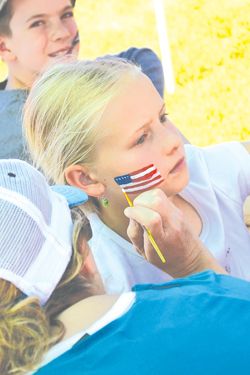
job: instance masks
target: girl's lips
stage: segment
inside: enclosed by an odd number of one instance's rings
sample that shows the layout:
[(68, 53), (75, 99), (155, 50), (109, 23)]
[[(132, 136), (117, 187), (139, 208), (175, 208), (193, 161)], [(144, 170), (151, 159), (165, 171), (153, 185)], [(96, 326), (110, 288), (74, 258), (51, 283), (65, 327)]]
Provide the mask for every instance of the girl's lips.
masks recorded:
[(169, 174), (171, 174), (178, 173), (185, 165), (185, 157), (182, 157), (170, 171)]

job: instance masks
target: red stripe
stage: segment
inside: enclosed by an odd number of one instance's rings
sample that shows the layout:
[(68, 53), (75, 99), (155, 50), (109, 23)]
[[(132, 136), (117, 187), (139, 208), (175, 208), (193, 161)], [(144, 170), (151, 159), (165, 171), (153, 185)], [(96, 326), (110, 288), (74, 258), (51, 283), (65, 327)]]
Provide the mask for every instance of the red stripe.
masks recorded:
[(152, 179), (150, 178), (154, 176), (153, 175), (157, 173), (157, 169), (153, 170), (155, 171), (149, 172), (149, 173), (144, 175), (144, 176), (134, 179), (133, 178), (133, 182), (131, 183), (135, 183), (149, 179)]
[[(128, 189), (135, 188), (143, 186), (147, 184), (155, 181), (156, 184), (158, 184), (158, 180), (162, 180), (162, 176), (160, 175), (158, 176), (157, 176), (151, 180), (149, 182), (148, 180), (143, 182), (144, 183), (133, 184), (122, 187), (125, 192)], [(152, 186), (154, 186), (153, 184)]]
[(148, 166), (140, 169), (134, 172), (130, 173), (129, 172), (130, 177), (131, 177), (139, 173), (141, 173), (145, 171), (150, 168), (154, 167), (154, 165), (152, 164)]

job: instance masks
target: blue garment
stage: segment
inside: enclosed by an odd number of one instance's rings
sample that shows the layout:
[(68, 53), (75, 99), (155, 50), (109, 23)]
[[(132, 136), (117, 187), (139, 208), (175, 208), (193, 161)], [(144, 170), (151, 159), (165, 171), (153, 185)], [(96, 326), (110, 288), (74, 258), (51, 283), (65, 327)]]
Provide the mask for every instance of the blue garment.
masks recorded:
[(24, 142), (22, 134), (22, 110), (28, 95), (27, 90), (0, 90), (0, 158), (12, 158), (28, 160), (24, 150)]
[(250, 374), (250, 283), (233, 277), (222, 275), (217, 275), (209, 271), (185, 278), (174, 280), (164, 284), (135, 286), (136, 301), (129, 311), (119, 318), (106, 326), (96, 333), (77, 343), (73, 348), (39, 370), (36, 374), (43, 375), (57, 374), (72, 375), (139, 375), (223, 375)]
[[(3, 90), (4, 84), (0, 88), (0, 158), (14, 158), (23, 159), (29, 162), (27, 152), (25, 152), (25, 147), (22, 132), (22, 110), (28, 94), (27, 90)], [(156, 54), (151, 50), (147, 48), (137, 49), (139, 48), (129, 48), (129, 49), (114, 56), (125, 58), (134, 62), (142, 67), (142, 71), (151, 79), (159, 93), (163, 96), (164, 86), (164, 79), (162, 66), (160, 61)]]
[(163, 70), (161, 62), (158, 57), (151, 49), (147, 48), (140, 48), (140, 49), (132, 47), (127, 50), (116, 55), (115, 56), (129, 60), (135, 63), (141, 67), (143, 73), (149, 77), (153, 83), (155, 87), (161, 96), (162, 98), (164, 95), (164, 77)]

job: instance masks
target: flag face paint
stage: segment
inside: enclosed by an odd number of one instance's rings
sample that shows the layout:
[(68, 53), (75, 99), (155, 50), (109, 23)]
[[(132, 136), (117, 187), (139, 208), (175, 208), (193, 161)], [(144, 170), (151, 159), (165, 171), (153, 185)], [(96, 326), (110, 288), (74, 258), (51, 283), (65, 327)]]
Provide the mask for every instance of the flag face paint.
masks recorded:
[(144, 191), (148, 190), (154, 187), (160, 183), (164, 180), (159, 172), (155, 166), (152, 164), (148, 166), (126, 175), (118, 176), (114, 178), (115, 182), (121, 187), (124, 192), (129, 193), (140, 193)]
[[(133, 207), (133, 203), (129, 197), (127, 193), (140, 193), (150, 189), (154, 187), (160, 183), (164, 180), (159, 172), (155, 166), (152, 164), (148, 166), (136, 171), (126, 175), (118, 176), (114, 178), (115, 182), (120, 186), (125, 197), (130, 207)], [(150, 230), (145, 228), (148, 238), (152, 245), (162, 262), (162, 263), (166, 263), (166, 259), (159, 248)]]

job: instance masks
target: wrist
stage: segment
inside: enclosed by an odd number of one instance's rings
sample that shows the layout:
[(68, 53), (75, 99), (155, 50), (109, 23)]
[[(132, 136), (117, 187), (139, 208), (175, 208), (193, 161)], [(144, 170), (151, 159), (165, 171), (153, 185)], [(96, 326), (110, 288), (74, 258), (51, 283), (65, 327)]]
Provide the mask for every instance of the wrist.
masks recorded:
[(199, 240), (199, 242), (197, 245), (197, 249), (192, 253), (196, 255), (192, 257), (191, 257), (186, 264), (182, 267), (178, 269), (173, 270), (169, 272), (172, 277), (175, 278), (184, 277), (193, 274), (203, 272), (203, 271), (208, 269), (212, 270), (216, 273), (223, 274), (227, 274), (227, 273), (223, 267), (219, 265), (217, 261)]

